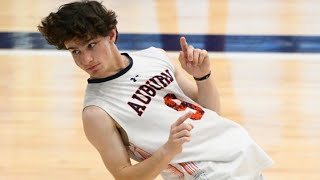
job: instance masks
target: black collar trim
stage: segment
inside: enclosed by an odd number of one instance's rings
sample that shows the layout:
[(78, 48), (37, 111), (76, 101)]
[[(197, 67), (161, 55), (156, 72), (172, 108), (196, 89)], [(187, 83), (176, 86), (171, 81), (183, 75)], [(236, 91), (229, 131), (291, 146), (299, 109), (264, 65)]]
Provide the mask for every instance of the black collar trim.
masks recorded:
[(129, 61), (130, 61), (128, 66), (117, 73), (113, 75), (103, 78), (93, 79), (89, 79), (86, 81), (90, 84), (91, 83), (100, 83), (112, 80), (117, 78), (121, 76), (130, 70), (133, 65), (133, 60), (131, 56), (129, 54), (125, 53), (121, 53), (121, 55), (123, 55), (127, 57), (128, 57)]

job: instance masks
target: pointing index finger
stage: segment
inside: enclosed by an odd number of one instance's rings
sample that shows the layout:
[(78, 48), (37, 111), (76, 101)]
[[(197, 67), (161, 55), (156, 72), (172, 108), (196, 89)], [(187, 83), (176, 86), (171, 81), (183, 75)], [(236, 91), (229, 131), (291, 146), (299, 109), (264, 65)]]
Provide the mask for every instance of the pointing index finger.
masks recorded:
[(175, 124), (177, 125), (175, 126), (178, 126), (188, 119), (189, 118), (190, 118), (193, 113), (191, 112), (189, 112), (183, 115), (177, 120)]
[(188, 46), (187, 42), (185, 37), (181, 37), (180, 40), (181, 49), (183, 52), (183, 53), (187, 54)]

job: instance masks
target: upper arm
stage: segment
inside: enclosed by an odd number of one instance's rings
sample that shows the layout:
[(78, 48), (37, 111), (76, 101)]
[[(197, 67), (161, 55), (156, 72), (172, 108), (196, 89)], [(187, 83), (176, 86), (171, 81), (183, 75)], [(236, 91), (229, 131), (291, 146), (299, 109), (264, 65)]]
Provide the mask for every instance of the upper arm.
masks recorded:
[(120, 135), (118, 131), (115, 123), (113, 120), (105, 111), (98, 107), (94, 106), (89, 106), (84, 109), (82, 114), (83, 118), (83, 125), (86, 136), (90, 142), (98, 151), (105, 165), (110, 172), (115, 177), (121, 176), (120, 171), (124, 168), (131, 165), (126, 149), (121, 139)]

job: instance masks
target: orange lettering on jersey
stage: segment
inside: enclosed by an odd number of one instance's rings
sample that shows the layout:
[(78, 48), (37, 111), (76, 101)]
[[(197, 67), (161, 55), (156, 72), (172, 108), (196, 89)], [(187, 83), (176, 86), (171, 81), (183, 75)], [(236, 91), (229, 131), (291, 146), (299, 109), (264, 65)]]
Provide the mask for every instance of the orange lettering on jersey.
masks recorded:
[(128, 102), (128, 105), (137, 112), (137, 113), (140, 117), (146, 108), (146, 106), (142, 106), (138, 104), (132, 102)]
[(129, 101), (127, 104), (136, 112), (138, 116), (141, 116), (145, 110), (147, 106), (151, 101), (154, 96), (156, 95), (157, 91), (163, 89), (169, 85), (170, 83), (174, 81), (173, 77), (170, 73), (168, 69), (158, 75), (152, 77), (144, 84), (140, 86), (139, 87), (132, 96), (132, 101)]
[(151, 97), (145, 94), (142, 94), (138, 89), (135, 94), (132, 95), (132, 98), (135, 99), (136, 99), (145, 104), (149, 104), (151, 100)]
[[(204, 112), (202, 108), (194, 104), (189, 103), (181, 100), (178, 98), (173, 94), (169, 93), (164, 97), (164, 101), (166, 105), (177, 111), (184, 111), (188, 108), (195, 110), (196, 112), (191, 115), (190, 119), (195, 120), (200, 120), (205, 112)], [(176, 103), (174, 100), (180, 101), (180, 104)]]

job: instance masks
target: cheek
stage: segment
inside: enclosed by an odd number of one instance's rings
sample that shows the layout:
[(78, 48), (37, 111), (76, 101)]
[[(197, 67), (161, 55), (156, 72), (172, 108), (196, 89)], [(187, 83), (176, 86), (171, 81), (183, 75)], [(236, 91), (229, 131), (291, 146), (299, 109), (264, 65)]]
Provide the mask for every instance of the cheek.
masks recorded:
[(110, 54), (111, 48), (111, 44), (107, 42), (105, 42), (105, 43), (100, 45), (97, 49), (97, 51), (99, 51), (103, 53), (105, 55)]
[(104, 62), (109, 56), (110, 52), (105, 48), (95, 48), (94, 50), (93, 48), (92, 54), (93, 58), (95, 61)]
[(79, 67), (82, 69), (83, 69), (83, 67), (80, 62), (81, 62), (78, 57), (73, 56), (74, 63)]

